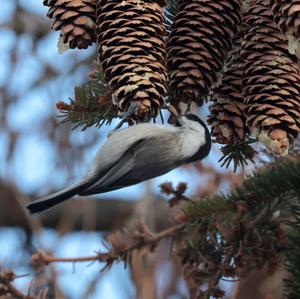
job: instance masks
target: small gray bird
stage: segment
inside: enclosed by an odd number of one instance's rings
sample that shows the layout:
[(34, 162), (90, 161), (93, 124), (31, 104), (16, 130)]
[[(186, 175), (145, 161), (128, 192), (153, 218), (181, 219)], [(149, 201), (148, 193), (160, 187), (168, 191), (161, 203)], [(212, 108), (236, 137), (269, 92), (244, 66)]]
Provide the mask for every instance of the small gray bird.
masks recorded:
[(149, 123), (143, 123), (120, 130), (115, 132), (109, 136), (106, 142), (96, 155), (93, 165), (87, 173), (79, 182), (53, 194), (47, 196), (28, 205), (27, 208), (31, 213), (38, 213), (54, 206), (76, 195), (89, 195), (107, 192), (139, 183), (164, 174), (172, 170), (185, 163), (188, 163), (202, 159), (208, 155), (211, 148), (211, 139), (209, 131), (203, 121), (193, 114), (185, 114), (187, 115), (175, 117), (177, 122), (176, 126), (165, 126)]

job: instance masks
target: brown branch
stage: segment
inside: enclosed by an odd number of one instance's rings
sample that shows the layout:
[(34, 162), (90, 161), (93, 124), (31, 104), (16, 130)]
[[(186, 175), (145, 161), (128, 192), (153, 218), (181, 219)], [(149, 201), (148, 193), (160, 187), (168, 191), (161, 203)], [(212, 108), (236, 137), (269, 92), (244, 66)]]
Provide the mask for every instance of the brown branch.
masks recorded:
[[(137, 236), (136, 233), (133, 239), (133, 243), (131, 243), (127, 246), (121, 249), (115, 249), (119, 247), (118, 246), (119, 239), (114, 239), (115, 245), (112, 241), (112, 249), (107, 252), (103, 253), (97, 253), (96, 255), (83, 257), (66, 258), (62, 258), (54, 257), (48, 254), (41, 250), (34, 254), (31, 259), (33, 263), (37, 264), (39, 266), (44, 266), (50, 263), (59, 262), (89, 262), (96, 261), (103, 262), (107, 263), (108, 268), (115, 262), (120, 260), (127, 256), (135, 250), (140, 248), (147, 247), (153, 248), (157, 245), (159, 241), (165, 238), (171, 237), (175, 235), (183, 228), (183, 224), (178, 224), (162, 231), (158, 233), (153, 233), (145, 235), (141, 234)], [(142, 224), (144, 227), (141, 229), (144, 229), (146, 224)], [(141, 225), (140, 221), (137, 225)]]
[(94, 107), (90, 107), (91, 105), (89, 107), (83, 106), (75, 102), (70, 104), (67, 103), (63, 101), (58, 101), (56, 104), (56, 108), (62, 112), (100, 112), (105, 105), (110, 104), (111, 100), (111, 96), (112, 95), (109, 94), (101, 96), (96, 96), (90, 99), (93, 100)]
[[(28, 202), (32, 200), (21, 195), (14, 186), (0, 182), (0, 192), (1, 196), (0, 205), (0, 227), (19, 227), (28, 231), (32, 231), (32, 226), (29, 222), (27, 216), (34, 220), (39, 220), (44, 228), (59, 229), (64, 232), (72, 230), (73, 231), (83, 230), (90, 231), (111, 231), (123, 227), (135, 212), (138, 201), (127, 200), (123, 200), (116, 198), (104, 198), (101, 196), (98, 200), (86, 198), (73, 199), (51, 210), (33, 217), (28, 215), (25, 207)], [(151, 204), (156, 212), (155, 215), (155, 223), (158, 230), (161, 230), (170, 225), (169, 220), (169, 211), (167, 203), (160, 198), (154, 198)]]
[[(5, 271), (0, 268), (0, 293), (1, 299), (3, 295), (17, 299), (34, 299), (34, 297), (27, 295), (25, 295), (16, 288), (12, 283), (16, 278), (19, 278), (15, 274), (11, 269), (5, 270)], [(23, 276), (18, 276), (21, 277)]]
[[(86, 113), (97, 112), (101, 111), (100, 100), (99, 102), (99, 106), (93, 107), (94, 108), (86, 107), (82, 106), (76, 103), (77, 104), (69, 104), (63, 101), (58, 101), (56, 104), (56, 109), (62, 112), (84, 112)], [(97, 102), (96, 100), (95, 102)]]
[(170, 206), (171, 207), (179, 204), (180, 202), (185, 201), (189, 201), (192, 200), (184, 195), (184, 194), (187, 189), (187, 183), (183, 182), (181, 182), (177, 185), (176, 189), (174, 188), (172, 183), (170, 182), (165, 182), (159, 186), (162, 194), (171, 195), (173, 195), (173, 197), (168, 201)]

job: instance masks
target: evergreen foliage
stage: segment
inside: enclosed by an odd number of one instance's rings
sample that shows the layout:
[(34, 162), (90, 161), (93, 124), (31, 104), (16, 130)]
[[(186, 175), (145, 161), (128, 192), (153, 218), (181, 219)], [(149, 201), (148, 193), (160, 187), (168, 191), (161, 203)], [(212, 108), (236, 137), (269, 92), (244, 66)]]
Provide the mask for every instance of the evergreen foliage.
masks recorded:
[(272, 164), (267, 166), (262, 170), (258, 170), (253, 176), (248, 178), (242, 185), (228, 195), (216, 195), (205, 200), (194, 200), (186, 204), (184, 210), (187, 221), (185, 227), (182, 241), (185, 242), (185, 246), (179, 250), (179, 254), (190, 265), (189, 274), (196, 281), (206, 282), (210, 286), (204, 295), (211, 296), (218, 290), (218, 281), (224, 277), (239, 278), (245, 277), (250, 271), (260, 269), (264, 266), (268, 265), (271, 275), (281, 260), (285, 261), (286, 269), (291, 273), (291, 278), (285, 282), (287, 297), (292, 299), (299, 298), (300, 280), (300, 155), (293, 155), (286, 159), (277, 160)]
[(233, 145), (226, 145), (221, 148), (221, 151), (223, 155), (219, 160), (220, 161), (217, 161), (221, 163), (221, 167), (225, 166), (227, 169), (232, 163), (233, 165), (233, 169), (235, 173), (236, 171), (239, 166), (243, 168), (244, 170), (244, 166), (249, 164), (249, 162), (255, 163), (254, 158), (257, 153), (249, 144), (252, 142), (249, 138), (249, 142), (245, 142), (237, 143)]
[(298, 200), (297, 205), (293, 206), (293, 211), (295, 214), (294, 220), (292, 220), (289, 224), (292, 228), (288, 235), (289, 249), (286, 255), (286, 261), (285, 265), (287, 269), (291, 275), (291, 278), (285, 281), (285, 288), (287, 296), (290, 299), (300, 298), (300, 205)]
[(88, 83), (82, 86), (78, 86), (74, 88), (74, 99), (70, 99), (70, 103), (58, 102), (56, 108), (62, 112), (63, 123), (69, 122), (75, 124), (74, 129), (80, 126), (82, 130), (95, 125), (98, 128), (105, 124), (110, 124), (114, 118), (118, 117), (118, 113), (116, 108), (111, 101), (110, 96), (107, 92), (106, 85), (101, 71), (96, 71), (90, 75), (90, 79)]

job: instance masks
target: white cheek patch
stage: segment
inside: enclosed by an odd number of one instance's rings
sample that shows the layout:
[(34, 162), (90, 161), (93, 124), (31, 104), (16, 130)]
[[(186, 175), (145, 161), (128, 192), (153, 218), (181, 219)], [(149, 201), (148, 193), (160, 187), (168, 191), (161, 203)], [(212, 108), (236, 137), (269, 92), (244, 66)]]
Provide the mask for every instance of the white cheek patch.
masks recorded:
[(197, 123), (193, 122), (191, 122), (191, 126), (186, 128), (184, 133), (181, 138), (180, 142), (182, 146), (181, 147), (181, 154), (182, 152), (185, 157), (191, 157), (195, 154), (196, 154), (200, 147), (204, 145), (206, 141), (205, 135), (205, 131), (204, 127)]

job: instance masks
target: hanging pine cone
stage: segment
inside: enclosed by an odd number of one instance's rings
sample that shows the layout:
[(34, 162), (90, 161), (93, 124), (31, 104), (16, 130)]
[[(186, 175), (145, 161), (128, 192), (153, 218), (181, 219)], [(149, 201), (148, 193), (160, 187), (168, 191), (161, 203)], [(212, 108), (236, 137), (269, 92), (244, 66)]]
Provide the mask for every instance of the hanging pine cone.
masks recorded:
[(61, 30), (60, 35), (63, 43), (68, 44), (70, 48), (84, 49), (91, 45), (96, 40), (95, 31), (95, 20), (96, 6), (97, 0), (44, 0), (43, 3), (45, 6), (49, 6), (48, 17), (54, 20), (52, 27), (53, 30)]
[(300, 25), (299, 21), (300, 17), (300, 0), (270, 0), (271, 8), (274, 15), (274, 20), (278, 25), (282, 32), (287, 35), (289, 44), (289, 49), (290, 53), (295, 54), (300, 60)]
[(167, 47), (168, 57), (169, 85), (172, 96), (175, 103), (181, 101), (189, 103), (193, 101), (200, 105), (208, 94), (212, 86), (218, 79), (218, 73), (222, 68), (225, 61), (232, 46), (232, 39), (237, 32), (241, 18), (241, 0), (222, 0), (218, 1), (210, 0), (177, 0), (177, 12), (170, 36)]
[(271, 152), (280, 155), (287, 155), (290, 144), (298, 134), (300, 127), (300, 74), (295, 55), (291, 55), (288, 51), (287, 41), (285, 35), (281, 33), (273, 21), (273, 14), (269, 8), (270, 0), (253, 0), (248, 2), (248, 10), (245, 20), (247, 28), (245, 39), (241, 54), (245, 63), (244, 68), (244, 78), (243, 83), (247, 117), (247, 124), (250, 129), (251, 133), (264, 143)]
[(155, 1), (145, 0), (99, 0), (97, 8), (97, 34), (99, 57), (108, 87), (112, 94), (112, 99), (120, 111), (126, 111), (132, 103), (138, 103), (139, 108), (135, 117), (139, 119), (151, 116), (156, 116), (159, 108), (164, 104), (164, 95), (166, 94), (165, 53), (165, 46), (164, 37), (165, 31), (164, 27), (162, 9), (160, 5)]
[(229, 58), (225, 65), (226, 66), (223, 75), (222, 83), (217, 88), (213, 90), (210, 97), (212, 104), (210, 107), (210, 113), (208, 120), (212, 127), (212, 135), (216, 138), (217, 142), (222, 144), (233, 145), (246, 142), (246, 135), (248, 132), (246, 125), (246, 117), (244, 112), (245, 106), (243, 97), (242, 76), (242, 67), (240, 59), (241, 38), (240, 33), (234, 40), (234, 47), (232, 52), (230, 53)]

